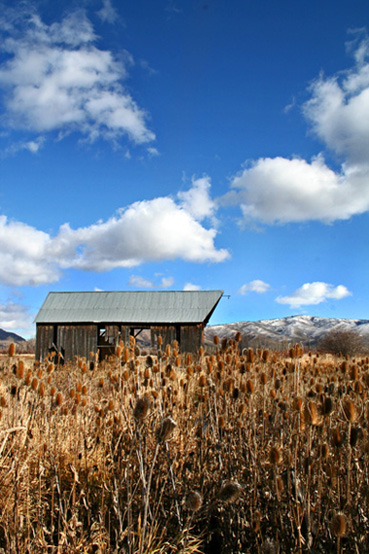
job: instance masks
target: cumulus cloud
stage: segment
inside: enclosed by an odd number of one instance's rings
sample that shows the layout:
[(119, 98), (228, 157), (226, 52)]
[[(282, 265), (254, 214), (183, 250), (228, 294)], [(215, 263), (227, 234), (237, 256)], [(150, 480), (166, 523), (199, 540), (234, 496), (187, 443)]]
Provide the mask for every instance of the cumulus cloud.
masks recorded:
[(10, 301), (9, 301), (4, 304), (0, 304), (0, 328), (5, 329), (3, 330), (19, 333), (20, 330), (28, 335), (34, 334), (33, 316), (29, 312), (29, 308), (22, 304)]
[(309, 161), (298, 158), (261, 158), (248, 163), (242, 171), (231, 180), (231, 191), (222, 199), (223, 203), (240, 205), (245, 222), (260, 221), (268, 224), (317, 220), (327, 223), (346, 219), (369, 210), (369, 64), (369, 40), (365, 37), (356, 47), (354, 52), (355, 64), (350, 70), (330, 77), (322, 75), (310, 85), (310, 98), (303, 106), (304, 116), (315, 134), (324, 144), (327, 149), (338, 155), (342, 163), (340, 170), (335, 171), (326, 164), (323, 154), (318, 155)]
[(182, 191), (178, 193), (178, 198), (180, 199), (185, 210), (189, 212), (196, 220), (200, 221), (206, 218), (210, 218), (214, 215), (216, 208), (214, 201), (210, 195), (211, 182), (209, 176), (205, 176), (197, 179), (193, 177), (192, 181), (192, 185), (190, 189), (186, 191)]
[(128, 285), (131, 286), (138, 288), (153, 288), (154, 285), (153, 282), (139, 275), (131, 275), (128, 282)]
[(339, 300), (353, 294), (343, 285), (334, 286), (323, 282), (314, 282), (312, 283), (306, 283), (290, 295), (283, 297), (279, 297), (275, 300), (281, 304), (287, 304), (292, 308), (297, 308), (303, 305), (317, 305), (329, 299)]
[[(70, 14), (61, 21), (46, 25), (37, 14), (24, 13), (6, 23), (0, 19), (0, 30), (2, 41), (2, 49), (8, 56), (0, 67), (0, 85), (5, 91), (5, 115), (7, 123), (10, 127), (41, 133), (57, 132), (63, 135), (73, 132), (79, 132), (91, 141), (101, 138), (117, 140), (124, 134), (135, 143), (144, 143), (154, 140), (154, 134), (147, 126), (147, 113), (141, 109), (123, 86), (123, 81), (128, 77), (128, 70), (133, 61), (128, 52), (118, 60), (110, 51), (99, 49), (95, 44), (97, 40), (91, 21), (87, 17), (82, 9)], [(104, 2), (104, 13), (108, 16), (110, 2)]]
[(184, 285), (183, 290), (186, 291), (197, 291), (201, 290), (202, 287), (199, 285), (194, 284), (190, 282), (188, 282)]
[(260, 294), (266, 293), (270, 289), (270, 285), (267, 283), (261, 280), (254, 280), (241, 286), (238, 292), (242, 295), (245, 295), (250, 292), (254, 292)]
[(103, 4), (101, 9), (97, 12), (97, 14), (103, 22), (106, 22), (112, 24), (117, 20), (118, 16), (118, 15), (115, 9), (112, 5), (111, 0), (103, 0), (102, 4)]
[[(229, 252), (224, 249), (217, 249), (214, 242), (217, 232), (214, 228), (206, 228), (181, 204), (168, 197), (160, 197), (152, 200), (137, 202), (123, 209), (106, 221), (100, 221), (87, 227), (74, 229), (67, 223), (63, 224), (56, 235), (52, 236), (21, 222), (10, 221), (4, 216), (0, 216), (0, 282), (7, 285), (38, 285), (59, 280), (63, 269), (73, 268), (88, 271), (103, 272), (118, 268), (127, 268), (137, 266), (145, 262), (181, 259), (185, 261), (198, 263), (209, 262), (214, 263), (221, 262), (229, 258)], [(164, 277), (160, 285), (165, 288), (173, 283)]]

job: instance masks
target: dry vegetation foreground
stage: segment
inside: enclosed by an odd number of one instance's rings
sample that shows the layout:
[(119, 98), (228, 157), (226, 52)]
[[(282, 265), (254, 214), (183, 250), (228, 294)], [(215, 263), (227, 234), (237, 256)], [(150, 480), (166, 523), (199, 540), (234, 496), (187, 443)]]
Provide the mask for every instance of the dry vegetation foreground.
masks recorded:
[(119, 347), (115, 357), (98, 365), (93, 358), (58, 367), (55, 359), (36, 365), (32, 359), (11, 355), (0, 357), (0, 553), (104, 553), (108, 554), (201, 553), (358, 553), (369, 552), (369, 395), (369, 359), (303, 355), (298, 346), (286, 355), (264, 351), (239, 351), (237, 338), (217, 345), (213, 355), (181, 356), (174, 345), (155, 356), (143, 356), (133, 343), (130, 348)]

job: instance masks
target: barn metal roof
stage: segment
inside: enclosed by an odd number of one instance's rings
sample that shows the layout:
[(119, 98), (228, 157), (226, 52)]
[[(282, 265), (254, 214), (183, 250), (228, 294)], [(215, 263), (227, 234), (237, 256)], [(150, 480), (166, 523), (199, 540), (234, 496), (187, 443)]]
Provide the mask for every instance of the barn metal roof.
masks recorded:
[(35, 323), (111, 323), (115, 322), (137, 324), (202, 323), (208, 321), (224, 291), (124, 291), (64, 292), (50, 292), (35, 319)]

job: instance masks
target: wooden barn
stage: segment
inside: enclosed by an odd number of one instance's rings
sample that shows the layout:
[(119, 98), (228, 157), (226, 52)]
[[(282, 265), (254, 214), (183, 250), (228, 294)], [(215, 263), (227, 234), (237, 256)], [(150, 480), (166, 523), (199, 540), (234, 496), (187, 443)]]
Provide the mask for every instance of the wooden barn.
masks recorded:
[(63, 360), (70, 360), (76, 355), (88, 359), (91, 352), (95, 353), (99, 351), (101, 359), (113, 353), (120, 341), (128, 345), (130, 336), (137, 337), (144, 330), (149, 330), (152, 348), (156, 346), (158, 336), (162, 336), (163, 346), (177, 340), (181, 352), (196, 352), (203, 343), (203, 332), (224, 291), (139, 291), (131, 292), (121, 291), (113, 292), (95, 291), (93, 292), (50, 292), (43, 304), (36, 318), (36, 359), (42, 361), (53, 351), (61, 354)]

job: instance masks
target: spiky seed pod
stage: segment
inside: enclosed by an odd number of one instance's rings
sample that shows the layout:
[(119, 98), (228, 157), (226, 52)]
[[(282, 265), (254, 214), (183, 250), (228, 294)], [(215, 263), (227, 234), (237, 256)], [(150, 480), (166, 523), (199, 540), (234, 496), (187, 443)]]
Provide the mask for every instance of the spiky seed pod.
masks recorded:
[(114, 410), (114, 404), (113, 400), (110, 400), (108, 404), (108, 408), (110, 411)]
[(260, 512), (259, 511), (255, 511), (254, 516), (252, 522), (252, 528), (254, 532), (255, 533), (257, 534), (260, 530), (260, 525), (261, 519), (262, 517)]
[(205, 375), (201, 374), (203, 375), (200, 375), (199, 380), (199, 385), (200, 387), (204, 387), (206, 383), (206, 379)]
[(236, 387), (233, 389), (232, 396), (233, 400), (237, 400), (239, 398), (239, 394), (240, 392), (238, 387)]
[(329, 447), (327, 443), (323, 443), (321, 446), (321, 458), (326, 461), (328, 460), (329, 456)]
[(262, 359), (264, 362), (268, 362), (269, 360), (269, 350), (267, 349), (263, 351), (262, 355)]
[(59, 392), (56, 397), (56, 402), (57, 406), (61, 406), (63, 399), (62, 394)]
[(78, 405), (81, 403), (81, 395), (78, 391), (76, 394), (75, 400), (75, 404)]
[(341, 447), (343, 443), (343, 439), (339, 429), (337, 428), (332, 431), (332, 441), (334, 446), (338, 448), (340, 448)]
[(99, 380), (99, 387), (102, 388), (104, 387), (104, 379), (101, 377)]
[(306, 407), (305, 412), (305, 421), (309, 423), (314, 426), (319, 424), (319, 418), (318, 411), (316, 405), (313, 401), (309, 401)]
[(350, 444), (353, 449), (357, 444), (361, 435), (362, 431), (360, 427), (352, 427), (350, 433)]
[(356, 394), (361, 395), (363, 394), (363, 386), (361, 381), (355, 381), (355, 384), (354, 389)]
[(355, 407), (353, 403), (350, 399), (348, 399), (344, 402), (343, 407), (344, 415), (349, 423), (353, 423), (357, 420), (356, 419), (357, 416)]
[(149, 397), (145, 396), (137, 399), (133, 414), (134, 418), (139, 422), (143, 421), (148, 414), (150, 407), (150, 401)]
[(45, 384), (42, 382), (41, 382), (38, 389), (39, 394), (42, 398), (45, 394)]
[(293, 405), (293, 409), (298, 412), (301, 412), (302, 406), (302, 398), (298, 396), (294, 398)]
[(147, 368), (152, 368), (154, 364), (153, 365), (153, 360), (152, 356), (148, 355), (146, 358), (145, 363)]
[(281, 449), (277, 446), (272, 446), (269, 453), (269, 457), (270, 463), (274, 466), (276, 466), (280, 464), (282, 460)]
[(9, 357), (13, 357), (15, 354), (15, 344), (13, 341), (9, 346), (8, 351), (8, 355)]
[(332, 530), (335, 535), (335, 536), (340, 538), (345, 536), (347, 531), (347, 521), (346, 516), (342, 513), (339, 512), (334, 515), (332, 522)]
[(171, 436), (174, 430), (177, 425), (173, 418), (169, 417), (165, 417), (161, 422), (156, 432), (156, 435), (158, 442), (166, 442)]
[(250, 380), (249, 379), (246, 383), (246, 389), (248, 394), (252, 394), (254, 391), (254, 386), (252, 381)]
[(358, 367), (355, 365), (353, 365), (350, 370), (350, 378), (352, 381), (356, 381), (358, 378)]
[(262, 386), (265, 386), (266, 385), (268, 380), (267, 376), (264, 372), (260, 374), (260, 384), (261, 382)]
[(202, 504), (202, 497), (200, 493), (196, 491), (192, 491), (187, 496), (185, 505), (187, 509), (188, 510), (193, 512), (197, 511), (201, 508)]
[(159, 347), (162, 345), (163, 341), (162, 337), (160, 334), (157, 338), (157, 343)]
[(24, 363), (21, 359), (18, 364), (17, 371), (17, 377), (21, 379), (23, 378), (24, 374)]
[(82, 386), (82, 391), (81, 391), (83, 395), (86, 395), (87, 393), (87, 386), (85, 385)]
[(322, 407), (323, 415), (326, 416), (330, 415), (333, 410), (333, 401), (331, 397), (329, 396), (328, 396), (324, 398), (323, 405)]
[(237, 343), (240, 342), (242, 337), (241, 338), (241, 333), (242, 332), (238, 331), (235, 336), (235, 340)]
[(38, 380), (37, 378), (33, 378), (31, 384), (31, 386), (32, 390), (36, 391), (38, 386)]
[(225, 420), (223, 416), (219, 416), (218, 421), (218, 425), (219, 429), (224, 429), (225, 427)]
[(38, 378), (41, 379), (43, 375), (43, 370), (40, 368), (37, 373)]
[(254, 361), (254, 353), (252, 348), (249, 348), (247, 354), (247, 362), (249, 363), (253, 363)]
[(6, 407), (7, 405), (7, 403), (5, 397), (1, 396), (0, 399), (0, 406), (2, 407)]
[(226, 502), (233, 502), (241, 495), (243, 491), (243, 487), (236, 481), (226, 481), (221, 488), (217, 496), (219, 500)]

